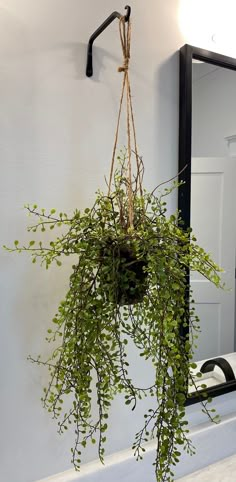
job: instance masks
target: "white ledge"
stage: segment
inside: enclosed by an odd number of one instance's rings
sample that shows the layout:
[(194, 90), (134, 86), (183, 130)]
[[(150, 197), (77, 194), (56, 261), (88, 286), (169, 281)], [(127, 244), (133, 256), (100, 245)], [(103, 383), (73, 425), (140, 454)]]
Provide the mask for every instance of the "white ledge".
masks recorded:
[[(72, 469), (38, 481), (39, 482), (134, 482), (142, 482), (147, 479), (150, 482), (156, 482), (154, 472), (154, 468), (152, 464), (155, 458), (155, 453), (156, 445), (154, 441), (145, 445), (146, 450), (143, 461), (136, 462), (132, 450), (130, 449), (115, 453), (105, 458), (105, 465), (102, 465), (98, 460), (82, 465), (81, 472), (76, 472)], [(180, 462), (175, 468), (176, 478), (181, 482), (182, 479), (178, 479), (199, 469), (203, 469), (211, 464), (219, 461), (236, 453), (236, 442), (235, 438), (236, 424), (236, 413), (223, 416), (220, 424), (213, 424), (209, 422), (200, 425), (191, 430), (189, 435), (198, 452), (192, 457), (183, 452)], [(189, 475), (183, 479), (183, 482), (189, 482), (193, 480)], [(205, 482), (204, 478), (195, 480)], [(218, 482), (223, 482), (222, 477)], [(217, 482), (214, 477), (214, 482)]]
[(231, 482), (236, 479), (234, 475), (232, 479), (232, 474), (236, 474), (236, 455), (234, 455), (214, 464), (211, 465), (203, 469), (193, 473), (185, 477), (177, 480), (180, 482), (213, 482), (211, 481), (218, 482)]

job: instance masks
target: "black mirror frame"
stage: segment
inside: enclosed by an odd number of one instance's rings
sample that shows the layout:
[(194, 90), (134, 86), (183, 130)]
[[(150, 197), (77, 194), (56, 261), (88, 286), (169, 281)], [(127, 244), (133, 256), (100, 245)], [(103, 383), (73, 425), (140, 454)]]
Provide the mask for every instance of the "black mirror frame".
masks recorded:
[[(184, 185), (178, 190), (178, 208), (181, 212), (181, 218), (185, 229), (190, 228), (191, 210), (191, 160), (192, 138), (192, 60), (195, 59), (236, 71), (236, 59), (186, 44), (180, 50), (180, 66), (179, 89), (179, 181), (184, 181)], [(213, 398), (230, 392), (236, 390), (236, 380), (234, 380), (210, 387), (207, 391), (208, 395)], [(201, 391), (188, 397), (186, 405), (190, 405), (197, 403), (201, 400)], [(181, 329), (181, 335), (186, 337), (190, 329), (187, 327)], [(189, 271), (187, 274), (187, 291), (186, 295), (189, 300)]]

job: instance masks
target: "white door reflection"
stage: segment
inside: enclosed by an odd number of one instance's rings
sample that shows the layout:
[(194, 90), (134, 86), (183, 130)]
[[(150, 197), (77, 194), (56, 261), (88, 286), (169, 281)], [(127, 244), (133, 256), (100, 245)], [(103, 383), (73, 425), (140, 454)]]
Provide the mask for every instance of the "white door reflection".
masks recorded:
[(199, 243), (224, 270), (222, 278), (230, 290), (224, 291), (217, 289), (201, 276), (191, 273), (191, 285), (196, 305), (196, 311), (199, 316), (201, 332), (198, 341), (198, 347), (195, 351), (195, 360), (203, 360), (230, 353), (235, 351), (235, 288), (236, 202), (235, 188), (236, 176), (236, 157), (230, 157), (226, 138), (232, 138), (236, 130), (236, 72), (211, 64), (193, 60), (192, 69), (193, 76), (192, 83), (192, 152), (191, 225)]
[(219, 264), (225, 270), (221, 277), (227, 287), (227, 291), (218, 289), (204, 278), (196, 273), (191, 273), (191, 286), (193, 290), (193, 297), (196, 303), (196, 311), (199, 316), (201, 330), (198, 341), (198, 348), (195, 352), (195, 360), (200, 360), (226, 354), (234, 351), (234, 341), (235, 297), (234, 293), (235, 275), (235, 213), (233, 207), (236, 206), (235, 200), (236, 159), (230, 158), (192, 158), (191, 219), (191, 225), (199, 243), (205, 250), (211, 254), (215, 262)]

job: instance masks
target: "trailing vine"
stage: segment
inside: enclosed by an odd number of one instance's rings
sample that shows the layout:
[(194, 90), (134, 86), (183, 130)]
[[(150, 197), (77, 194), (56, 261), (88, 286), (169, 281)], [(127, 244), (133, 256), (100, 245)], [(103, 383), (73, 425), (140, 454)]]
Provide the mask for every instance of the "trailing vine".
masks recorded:
[[(35, 223), (28, 227), (28, 232), (33, 233), (57, 230), (57, 235), (47, 244), (30, 240), (27, 246), (20, 246), (18, 240), (10, 251), (28, 251), (32, 256), (32, 263), (38, 261), (48, 269), (53, 262), (61, 267), (64, 257), (72, 256), (78, 260), (73, 266), (67, 294), (61, 303), (48, 331), (47, 340), (55, 346), (48, 360), (29, 357), (33, 362), (49, 367), (50, 383), (44, 390), (43, 405), (55, 418), (59, 418), (59, 432), (63, 433), (73, 424), (75, 433), (75, 443), (72, 449), (72, 461), (76, 469), (80, 468), (82, 450), (86, 448), (88, 443), (97, 443), (99, 458), (103, 463), (110, 405), (116, 394), (122, 393), (126, 404), (133, 410), (143, 397), (155, 398), (155, 408), (151, 408), (144, 416), (143, 424), (134, 439), (133, 448), (136, 459), (142, 459), (146, 442), (154, 438), (157, 442), (156, 457), (154, 462), (157, 481), (173, 481), (173, 467), (179, 460), (182, 448), (192, 455), (195, 451), (189, 439), (185, 410), (188, 380), (196, 386), (196, 380), (192, 375), (193, 340), (199, 327), (199, 322), (193, 308), (189, 309), (186, 299), (186, 269), (196, 270), (216, 285), (220, 286), (219, 268), (196, 242), (192, 233), (183, 231), (178, 213), (167, 218), (165, 199), (178, 184), (166, 189), (158, 196), (144, 191), (142, 196), (137, 194), (136, 178), (133, 183), (134, 226), (130, 227), (127, 193), (127, 156), (124, 152), (120, 157), (120, 168), (115, 172), (113, 188), (108, 196), (98, 191), (93, 207), (82, 212), (76, 209), (72, 217), (52, 209), (49, 213), (34, 206), (26, 206), (27, 213), (37, 218)], [(132, 340), (142, 358), (151, 361), (155, 374), (152, 385), (137, 387), (129, 374), (128, 349)], [(209, 408), (207, 397), (202, 403), (204, 411), (212, 420), (217, 421)], [(180, 327), (190, 324), (190, 335), (186, 338), (180, 337)], [(63, 411), (63, 402), (68, 397), (72, 402), (69, 410)], [(97, 405), (97, 414), (92, 411), (92, 402), (95, 398)], [(64, 234), (58, 235), (60, 228)]]

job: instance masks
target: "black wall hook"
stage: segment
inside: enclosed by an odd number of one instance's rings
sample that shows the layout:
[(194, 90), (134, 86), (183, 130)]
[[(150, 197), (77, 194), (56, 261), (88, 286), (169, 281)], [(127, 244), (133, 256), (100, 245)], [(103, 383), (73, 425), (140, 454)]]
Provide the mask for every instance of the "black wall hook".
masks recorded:
[[(93, 74), (93, 68), (92, 49), (94, 40), (108, 27), (113, 20), (117, 18), (119, 19), (123, 16), (118, 12), (114, 11), (101, 25), (91, 36), (88, 43), (87, 56), (86, 76), (90, 78)], [(125, 8), (127, 12), (125, 16), (125, 22), (129, 21), (130, 16), (131, 12), (131, 7), (127, 5), (126, 4)]]
[(131, 14), (131, 7), (127, 5), (126, 4), (125, 8), (127, 11), (127, 12), (125, 16), (125, 20), (126, 22), (130, 20), (129, 19)]

